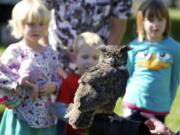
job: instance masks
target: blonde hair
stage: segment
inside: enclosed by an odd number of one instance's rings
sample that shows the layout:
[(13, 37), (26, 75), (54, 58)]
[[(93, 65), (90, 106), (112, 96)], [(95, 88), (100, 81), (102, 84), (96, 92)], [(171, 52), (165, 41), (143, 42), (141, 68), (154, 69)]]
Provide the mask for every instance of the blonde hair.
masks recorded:
[(47, 27), (48, 29), (48, 25), (50, 20), (51, 15), (49, 10), (44, 6), (41, 0), (23, 0), (19, 2), (14, 6), (14, 7), (12, 11), (12, 17), (10, 21), (9, 20), (9, 25), (12, 30), (11, 33), (14, 37), (18, 39), (22, 37), (23, 37), (23, 31), (25, 22), (26, 23), (41, 23)]
[(144, 18), (146, 17), (150, 20), (154, 17), (161, 18), (165, 18), (167, 23), (166, 26), (165, 30), (163, 34), (163, 37), (167, 37), (169, 35), (170, 31), (170, 19), (169, 15), (168, 10), (164, 4), (163, 5), (162, 1), (158, 0), (149, 0), (142, 3), (137, 12), (136, 18), (136, 22), (138, 38), (141, 42), (142, 41), (144, 40), (146, 35), (145, 36), (144, 26), (143, 21), (144, 23)]
[(82, 33), (78, 36), (77, 37), (75, 40), (73, 46), (73, 50), (75, 54), (76, 52), (76, 55), (79, 51), (81, 47), (87, 46), (91, 47), (96, 48), (101, 45), (104, 45), (104, 42), (103, 41), (98, 34), (91, 32), (84, 32)]

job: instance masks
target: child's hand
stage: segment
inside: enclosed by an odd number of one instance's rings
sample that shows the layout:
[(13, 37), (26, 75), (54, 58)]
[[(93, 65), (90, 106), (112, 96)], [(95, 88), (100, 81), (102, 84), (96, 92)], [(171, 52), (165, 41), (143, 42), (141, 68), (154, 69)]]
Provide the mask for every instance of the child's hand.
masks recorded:
[(18, 81), (19, 84), (22, 85), (26, 85), (27, 80), (28, 82), (28, 77), (21, 77)]
[(51, 94), (56, 90), (56, 86), (55, 83), (49, 80), (42, 88), (40, 92), (41, 97), (42, 96), (46, 96)]
[(32, 89), (32, 95), (31, 95), (33, 99), (35, 99), (39, 97), (39, 87), (37, 83), (33, 83), (28, 80), (26, 80), (25, 79), (24, 84)]
[(34, 99), (35, 99), (39, 97), (39, 88), (37, 84), (33, 84), (32, 88), (33, 86), (32, 97)]

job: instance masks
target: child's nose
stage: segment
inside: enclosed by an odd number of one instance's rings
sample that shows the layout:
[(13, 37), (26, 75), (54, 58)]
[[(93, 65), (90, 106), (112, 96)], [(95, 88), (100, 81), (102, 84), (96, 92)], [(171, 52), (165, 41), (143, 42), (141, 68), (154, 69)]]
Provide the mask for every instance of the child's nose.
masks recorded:
[(93, 63), (92, 59), (89, 59), (88, 62), (88, 64), (92, 64)]
[(160, 20), (155, 19), (153, 25), (154, 26), (159, 26), (159, 24), (162, 24), (158, 21)]
[(93, 58), (90, 58), (88, 61), (89, 66), (90, 65), (93, 65), (95, 62)]

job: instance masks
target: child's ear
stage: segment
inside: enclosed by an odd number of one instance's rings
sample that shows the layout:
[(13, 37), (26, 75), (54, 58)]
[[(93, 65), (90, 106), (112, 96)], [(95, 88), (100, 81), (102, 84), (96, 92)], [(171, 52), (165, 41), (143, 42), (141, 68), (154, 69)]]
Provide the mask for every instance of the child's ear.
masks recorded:
[(103, 44), (95, 48), (103, 52), (107, 51), (106, 50), (106, 46)]
[(77, 52), (76, 54), (73, 50), (73, 52), (70, 52), (70, 56), (72, 61), (75, 62), (76, 62)]

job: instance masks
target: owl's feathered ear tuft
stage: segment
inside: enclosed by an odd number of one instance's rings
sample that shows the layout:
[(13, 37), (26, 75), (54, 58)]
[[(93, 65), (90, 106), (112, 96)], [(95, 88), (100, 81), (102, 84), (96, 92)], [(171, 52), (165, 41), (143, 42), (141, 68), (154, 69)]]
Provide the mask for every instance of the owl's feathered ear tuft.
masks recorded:
[(120, 48), (120, 51), (128, 51), (132, 49), (131, 47), (130, 49), (130, 47), (126, 45), (122, 45)]

